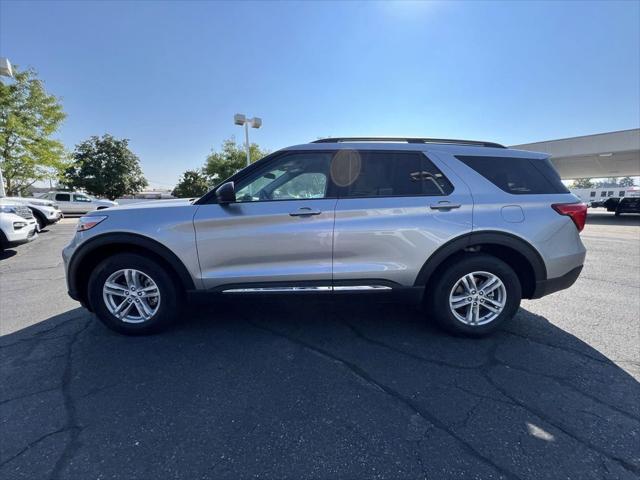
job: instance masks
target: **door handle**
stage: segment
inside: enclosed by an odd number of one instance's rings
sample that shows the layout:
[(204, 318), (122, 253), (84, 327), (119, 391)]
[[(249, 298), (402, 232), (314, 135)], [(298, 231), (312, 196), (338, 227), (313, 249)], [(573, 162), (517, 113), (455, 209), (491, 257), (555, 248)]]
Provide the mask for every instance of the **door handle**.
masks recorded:
[(298, 211), (290, 212), (289, 215), (292, 216), (312, 216), (321, 214), (322, 212), (318, 210), (314, 210), (309, 207), (302, 207), (297, 210)]
[(429, 207), (433, 210), (443, 210), (456, 209), (461, 207), (461, 205), (459, 204), (454, 204), (447, 202), (440, 202), (437, 204), (433, 204)]

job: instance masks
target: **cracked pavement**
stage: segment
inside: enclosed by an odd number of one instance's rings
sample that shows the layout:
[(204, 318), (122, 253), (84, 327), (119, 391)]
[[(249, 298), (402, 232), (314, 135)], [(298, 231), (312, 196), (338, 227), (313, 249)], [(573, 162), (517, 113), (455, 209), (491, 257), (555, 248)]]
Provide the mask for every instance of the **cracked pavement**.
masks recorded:
[(589, 251), (583, 275), (572, 289), (535, 301), (524, 301), (518, 316), (496, 335), (480, 340), (449, 337), (425, 322), (420, 312), (409, 306), (371, 301), (369, 297), (347, 297), (335, 302), (309, 297), (263, 300), (253, 298), (190, 308), (180, 323), (165, 334), (131, 339), (110, 332), (66, 295), (59, 252), (75, 228), (70, 220), (52, 227), (35, 242), (3, 255), (0, 263), (0, 343), (0, 478), (7, 479), (349, 478), (440, 479), (452, 478), (505, 479), (628, 479), (640, 477), (640, 226), (637, 218), (591, 214), (583, 239)]

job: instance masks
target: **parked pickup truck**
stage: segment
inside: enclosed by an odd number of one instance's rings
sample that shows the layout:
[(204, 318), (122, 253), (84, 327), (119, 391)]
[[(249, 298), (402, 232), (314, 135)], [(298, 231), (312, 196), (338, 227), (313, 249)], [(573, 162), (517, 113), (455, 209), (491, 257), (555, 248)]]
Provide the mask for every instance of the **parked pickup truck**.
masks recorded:
[(59, 191), (51, 191), (40, 198), (55, 201), (59, 206), (63, 214), (81, 214), (96, 210), (99, 210), (111, 207), (118, 206), (118, 202), (102, 199), (97, 199), (81, 192)]

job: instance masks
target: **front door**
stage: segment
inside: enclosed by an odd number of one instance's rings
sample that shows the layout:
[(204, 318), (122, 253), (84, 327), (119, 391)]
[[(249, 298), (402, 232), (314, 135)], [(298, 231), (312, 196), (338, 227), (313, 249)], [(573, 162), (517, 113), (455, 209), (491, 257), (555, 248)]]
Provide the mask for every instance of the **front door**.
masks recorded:
[(86, 213), (96, 208), (92, 201), (90, 197), (82, 194), (73, 194), (72, 201), (70, 204), (70, 210), (76, 213)]
[(317, 288), (330, 287), (332, 275), (332, 243), (336, 197), (329, 173), (332, 153), (320, 152), (285, 152), (235, 183), (237, 203), (225, 205), (212, 203), (199, 206), (194, 218), (198, 254), (204, 288), (231, 291), (245, 291), (249, 289)]

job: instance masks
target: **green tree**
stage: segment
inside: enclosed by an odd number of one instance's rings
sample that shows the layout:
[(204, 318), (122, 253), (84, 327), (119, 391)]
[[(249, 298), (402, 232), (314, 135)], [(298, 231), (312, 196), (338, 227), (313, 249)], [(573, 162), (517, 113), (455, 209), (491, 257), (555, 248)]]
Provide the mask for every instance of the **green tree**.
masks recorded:
[(617, 187), (618, 185), (618, 181), (617, 177), (610, 177), (603, 181), (601, 181), (596, 183), (596, 188), (608, 188)]
[(591, 180), (590, 178), (579, 178), (574, 180), (570, 188), (575, 189), (590, 189), (595, 187), (595, 185)]
[(47, 94), (42, 83), (34, 70), (20, 71), (16, 68), (14, 81), (9, 81), (5, 84), (0, 81), (0, 165), (5, 181), (7, 195), (26, 194), (28, 187), (37, 181), (49, 178), (57, 178), (66, 166), (67, 159), (62, 143), (50, 137), (57, 131), (65, 117), (60, 101), (55, 96)]
[(635, 185), (633, 178), (626, 176), (628, 177), (623, 177), (618, 181), (619, 186), (624, 187), (630, 187)]
[(172, 193), (173, 196), (181, 198), (194, 197), (199, 197), (205, 194), (208, 190), (209, 186), (207, 178), (201, 170), (188, 170), (184, 172)]
[[(246, 152), (243, 146), (236, 143), (233, 137), (224, 141), (220, 152), (212, 151), (205, 161), (204, 172), (210, 179), (212, 184), (217, 184), (229, 177), (246, 166)], [(264, 157), (268, 152), (261, 149), (256, 143), (250, 144), (250, 159), (252, 163)]]
[(74, 162), (66, 169), (63, 182), (67, 187), (85, 189), (88, 193), (113, 199), (138, 192), (148, 184), (142, 172), (138, 158), (128, 147), (129, 139), (117, 139), (106, 133), (101, 137), (95, 136), (77, 145), (73, 153)]

